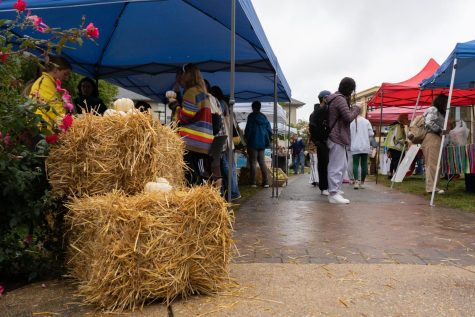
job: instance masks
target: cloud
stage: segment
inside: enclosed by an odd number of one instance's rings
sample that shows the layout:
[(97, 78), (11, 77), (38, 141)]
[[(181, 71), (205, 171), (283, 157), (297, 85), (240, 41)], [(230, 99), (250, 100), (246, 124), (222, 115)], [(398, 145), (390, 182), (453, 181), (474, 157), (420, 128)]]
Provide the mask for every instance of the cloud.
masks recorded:
[(363, 90), (385, 82), (397, 82), (405, 80), (416, 74), (432, 56), (441, 64), (449, 54), (457, 42), (463, 42), (475, 39), (475, 21), (472, 16), (475, 11), (475, 1), (413, 0), (390, 1), (386, 0), (361, 0), (357, 1), (345, 0), (295, 0), (291, 1), (253, 0), (253, 4), (266, 34), (292, 90), (292, 97), (308, 104), (298, 111), (297, 118), (307, 120), (317, 99), (318, 91), (323, 89), (336, 90), (340, 79), (346, 76), (353, 77), (357, 83), (357, 90)]

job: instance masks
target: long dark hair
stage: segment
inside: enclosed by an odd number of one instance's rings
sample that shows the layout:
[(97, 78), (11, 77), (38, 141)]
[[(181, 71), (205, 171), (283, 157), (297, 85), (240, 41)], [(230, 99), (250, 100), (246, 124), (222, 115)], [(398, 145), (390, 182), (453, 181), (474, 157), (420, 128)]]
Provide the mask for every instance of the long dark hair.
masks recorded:
[(433, 100), (432, 105), (433, 107), (437, 108), (440, 113), (445, 116), (447, 104), (448, 102), (448, 96), (447, 96), (443, 94), (440, 94)]
[(349, 77), (346, 77), (342, 79), (339, 85), (338, 91), (343, 95), (347, 97), (350, 97), (353, 92), (355, 91), (356, 87), (356, 85), (355, 80)]
[(84, 82), (88, 82), (92, 85), (93, 89), (91, 96), (95, 97), (99, 97), (99, 91), (95, 81), (88, 77), (83, 77), (79, 82), (77, 86), (79, 96), (82, 97), (84, 97), (85, 96), (82, 96), (81, 85)]

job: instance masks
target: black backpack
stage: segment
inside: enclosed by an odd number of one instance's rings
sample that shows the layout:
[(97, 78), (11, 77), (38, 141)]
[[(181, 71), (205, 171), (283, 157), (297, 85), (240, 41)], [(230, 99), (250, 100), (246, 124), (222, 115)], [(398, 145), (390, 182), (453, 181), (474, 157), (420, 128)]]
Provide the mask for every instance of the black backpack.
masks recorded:
[(320, 104), (318, 108), (311, 114), (309, 121), (309, 129), (311, 137), (312, 142), (317, 145), (321, 144), (326, 142), (332, 129), (336, 123), (336, 121), (332, 127), (329, 126), (329, 109), (330, 103), (322, 105)]

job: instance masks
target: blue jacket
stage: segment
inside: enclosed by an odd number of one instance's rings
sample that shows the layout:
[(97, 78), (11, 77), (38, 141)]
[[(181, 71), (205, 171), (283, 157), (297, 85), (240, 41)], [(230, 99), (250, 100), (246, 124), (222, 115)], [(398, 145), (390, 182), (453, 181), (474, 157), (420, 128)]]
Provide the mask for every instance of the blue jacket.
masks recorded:
[(253, 112), (248, 115), (245, 131), (245, 137), (248, 147), (254, 149), (259, 150), (271, 147), (270, 146), (270, 142), (272, 135), (272, 130), (270, 124), (265, 115), (260, 112)]
[(288, 148), (292, 150), (292, 156), (297, 156), (302, 152), (305, 150), (305, 145), (301, 139), (292, 143)]

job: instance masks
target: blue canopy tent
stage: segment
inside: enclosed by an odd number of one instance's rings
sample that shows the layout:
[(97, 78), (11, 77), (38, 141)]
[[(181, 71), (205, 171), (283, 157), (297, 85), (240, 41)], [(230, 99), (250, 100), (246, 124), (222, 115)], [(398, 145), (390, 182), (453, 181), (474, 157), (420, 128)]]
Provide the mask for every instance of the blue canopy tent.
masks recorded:
[[(213, 0), (200, 1), (196, 0), (100, 0), (39, 0), (27, 2), (32, 13), (41, 16), (46, 24), (64, 29), (80, 26), (82, 16), (86, 17), (87, 23), (91, 21), (101, 30), (97, 45), (86, 40), (82, 49), (72, 50), (65, 49), (62, 53), (72, 64), (74, 71), (93, 78), (105, 80), (155, 100), (163, 100), (165, 92), (173, 86), (176, 70), (186, 63), (194, 63), (198, 65), (206, 78), (213, 84), (218, 84), (226, 95), (230, 93), (230, 67), (231, 1)], [(235, 69), (236, 70), (235, 97), (237, 101), (251, 101), (257, 99), (263, 101), (274, 101), (274, 73), (278, 77), (277, 94), (280, 101), (288, 101), (290, 97), (290, 90), (276, 58), (268, 42), (250, 0), (237, 0), (236, 12)], [(15, 0), (5, 0), (0, 3), (0, 19), (14, 18), (17, 12), (12, 8)], [(41, 38), (49, 36), (30, 30), (16, 30), (19, 34)]]
[[(463, 89), (470, 92), (471, 97), (466, 104), (475, 104), (475, 92), (474, 88), (475, 84), (475, 40), (463, 43), (457, 43), (454, 49), (449, 56), (444, 62), (436, 71), (432, 76), (422, 81), (421, 86), (422, 89), (448, 88), (449, 90), (448, 102), (446, 112), (444, 124), (444, 130), (447, 130), (448, 121), (450, 110), (453, 92), (454, 89)], [(438, 159), (435, 179), (438, 179), (442, 153), (445, 139), (445, 135), (442, 135), (442, 139)], [(435, 192), (436, 182), (434, 182), (430, 204), (433, 205)]]
[[(64, 49), (62, 53), (72, 64), (75, 72), (98, 79), (103, 79), (155, 100), (163, 100), (164, 93), (171, 88), (175, 80), (175, 73), (184, 63), (196, 63), (200, 68), (204, 76), (213, 85), (218, 84), (225, 94), (229, 94), (232, 100), (247, 101), (251, 100), (272, 101), (277, 105), (277, 100), (285, 101), (290, 100), (290, 89), (268, 42), (250, 0), (225, 1), (219, 0), (127, 0), (38, 0), (27, 3), (31, 13), (41, 16), (46, 24), (64, 29), (80, 26), (83, 15), (100, 29), (100, 37), (96, 44), (86, 41), (83, 48), (76, 50)], [(0, 19), (14, 19), (17, 13), (13, 8), (14, 0), (5, 0), (0, 3)], [(12, 31), (22, 36), (49, 37), (36, 31), (16, 29)], [(274, 130), (278, 129), (275, 121)]]

